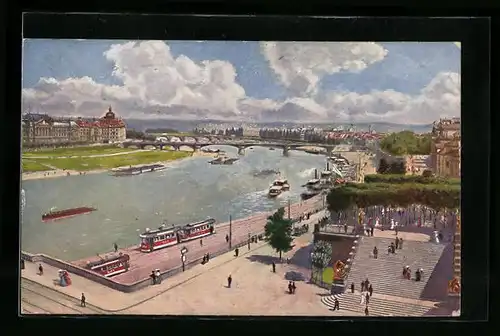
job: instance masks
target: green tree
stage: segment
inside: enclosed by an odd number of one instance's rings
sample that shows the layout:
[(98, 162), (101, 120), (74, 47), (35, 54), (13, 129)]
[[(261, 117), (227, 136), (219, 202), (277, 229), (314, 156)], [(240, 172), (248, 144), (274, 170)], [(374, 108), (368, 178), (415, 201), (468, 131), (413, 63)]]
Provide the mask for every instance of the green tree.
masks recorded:
[(386, 173), (391, 174), (406, 174), (406, 166), (404, 162), (402, 161), (398, 161), (396, 162), (392, 162), (386, 172)]
[(313, 244), (313, 248), (311, 254), (311, 263), (313, 274), (314, 272), (313, 278), (316, 279), (319, 274), (323, 274), (324, 269), (329, 265), (332, 260), (332, 255), (333, 251), (331, 243), (324, 241), (320, 240)]
[(290, 251), (293, 247), (292, 242), (293, 242), (292, 231), (292, 221), (284, 218), (285, 213), (285, 209), (282, 207), (277, 210), (274, 214), (268, 217), (267, 222), (265, 226), (265, 239), (273, 249), (274, 248), (279, 254), (280, 261), (282, 258), (282, 253)]

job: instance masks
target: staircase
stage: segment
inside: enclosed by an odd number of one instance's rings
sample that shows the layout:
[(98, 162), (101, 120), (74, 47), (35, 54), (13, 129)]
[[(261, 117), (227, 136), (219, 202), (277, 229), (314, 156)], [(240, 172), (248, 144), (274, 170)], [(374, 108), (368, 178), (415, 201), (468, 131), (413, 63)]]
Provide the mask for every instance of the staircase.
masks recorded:
[[(387, 248), (394, 239), (390, 238), (370, 237), (362, 237), (359, 243), (353, 263), (350, 269), (345, 288), (349, 288), (351, 283), (354, 282), (356, 290), (360, 290), (361, 282), (367, 278), (373, 286), (374, 293), (400, 297), (411, 299), (419, 299), (429, 279), (443, 252), (446, 245), (428, 242), (404, 241), (402, 249), (397, 249), (395, 254), (388, 255)], [(407, 265), (411, 268), (412, 274), (412, 280), (403, 279), (402, 275), (403, 267)], [(419, 267), (424, 270), (422, 279), (418, 282), (414, 281), (414, 273)], [(378, 250), (378, 258), (374, 259), (372, 255), (372, 250), (376, 246)]]
[[(374, 297), (370, 298), (368, 307), (369, 311), (369, 316), (421, 316), (431, 309), (431, 308), (415, 304), (378, 298)], [(321, 299), (322, 303), (326, 305), (329, 309), (333, 309), (335, 297), (339, 300), (340, 311), (350, 311), (364, 314), (364, 312), (366, 305), (361, 303), (360, 292), (354, 294), (347, 292), (342, 294), (326, 296)]]

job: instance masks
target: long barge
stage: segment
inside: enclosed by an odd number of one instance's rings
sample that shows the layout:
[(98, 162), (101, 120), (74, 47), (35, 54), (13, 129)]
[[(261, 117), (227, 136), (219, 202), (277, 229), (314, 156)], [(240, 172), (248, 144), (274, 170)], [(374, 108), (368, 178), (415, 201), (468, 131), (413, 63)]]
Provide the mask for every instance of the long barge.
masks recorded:
[(55, 211), (57, 210), (52, 210), (47, 213), (42, 214), (42, 222), (45, 222), (59, 220), (68, 218), (73, 217), (79, 215), (86, 214), (97, 210), (96, 208), (90, 207), (76, 207), (78, 208), (74, 208), (61, 210)]
[(160, 171), (165, 169), (166, 167), (165, 165), (159, 164), (153, 164), (151, 165), (146, 165), (134, 167), (113, 169), (112, 172), (111, 170), (113, 176), (125, 176), (136, 175), (148, 172)]

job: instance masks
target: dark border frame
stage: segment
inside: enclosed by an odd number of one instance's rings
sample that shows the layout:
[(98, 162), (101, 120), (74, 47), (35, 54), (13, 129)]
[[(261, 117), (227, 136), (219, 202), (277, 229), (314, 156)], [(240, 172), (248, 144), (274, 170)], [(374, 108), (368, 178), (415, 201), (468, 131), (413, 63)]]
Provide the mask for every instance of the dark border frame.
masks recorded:
[[(462, 86), (463, 176), (463, 239), (462, 320), (483, 320), (487, 319), (489, 278), (488, 262), (489, 204), (490, 131), (488, 126), (491, 122), (489, 101), (490, 83), (490, 23), (488, 18), (358, 18), (343, 18), (276, 16), (231, 16), (145, 15), (98, 14), (40, 14), (30, 13), (23, 16), (23, 32), (25, 38), (74, 38), (204, 40), (248, 40), (383, 41), (462, 41)], [(8, 57), (9, 85), (5, 123), (11, 132), (10, 136), (3, 141), (8, 152), (7, 161), (3, 165), (4, 191), (2, 209), (8, 219), (3, 226), (2, 245), (5, 257), (3, 267), (10, 284), (8, 288), (19, 287), (19, 248), (17, 223), (19, 219), (18, 213), (20, 145), (20, 96), (21, 79), (19, 75), (21, 67), (21, 28), (11, 26)], [(278, 322), (272, 327), (268, 322), (289, 321), (289, 318), (257, 318), (220, 317), (213, 320), (224, 321), (238, 333), (232, 322), (243, 320), (251, 320), (256, 332), (260, 332), (260, 327), (265, 326), (265, 331), (278, 331)], [(207, 325), (205, 317), (169, 317), (167, 325), (182, 323), (184, 329), (189, 324), (201, 327)], [(156, 318), (151, 324), (139, 326), (146, 332), (158, 330), (157, 317), (131, 317), (127, 319)], [(318, 323), (329, 319), (319, 318), (299, 318), (303, 322), (320, 327)], [(131, 326), (130, 321), (113, 317), (114, 327)], [(339, 318), (338, 321), (354, 321), (369, 324), (373, 319)], [(37, 322), (54, 321), (48, 318), (23, 318), (24, 322)], [(376, 321), (393, 322), (401, 319), (377, 317)], [(78, 320), (71, 319), (70, 329), (74, 329)], [(18, 298), (14, 296), (9, 310), (16, 305)], [(21, 17), (10, 17), (19, 24)], [(423, 321), (419, 318), (406, 320)]]

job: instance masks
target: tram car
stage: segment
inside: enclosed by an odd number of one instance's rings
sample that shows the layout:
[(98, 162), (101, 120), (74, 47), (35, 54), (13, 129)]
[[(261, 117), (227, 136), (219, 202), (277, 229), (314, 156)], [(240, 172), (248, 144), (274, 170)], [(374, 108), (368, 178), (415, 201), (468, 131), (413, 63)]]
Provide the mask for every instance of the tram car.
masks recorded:
[(141, 240), (140, 251), (146, 253), (195, 239), (201, 238), (215, 233), (215, 219), (209, 217), (208, 219), (198, 222), (185, 225), (181, 227), (167, 227), (163, 225), (154, 230), (147, 229), (139, 236)]
[(102, 257), (101, 256), (99, 260), (87, 263), (85, 267), (90, 270), (106, 277), (110, 277), (116, 275), (127, 272), (130, 267), (130, 256), (127, 254), (120, 253), (118, 254), (113, 254)]

